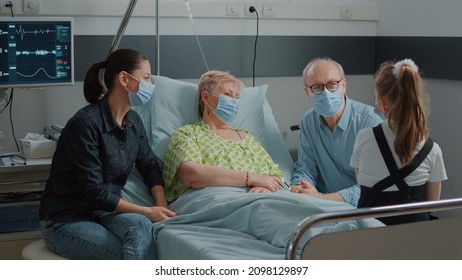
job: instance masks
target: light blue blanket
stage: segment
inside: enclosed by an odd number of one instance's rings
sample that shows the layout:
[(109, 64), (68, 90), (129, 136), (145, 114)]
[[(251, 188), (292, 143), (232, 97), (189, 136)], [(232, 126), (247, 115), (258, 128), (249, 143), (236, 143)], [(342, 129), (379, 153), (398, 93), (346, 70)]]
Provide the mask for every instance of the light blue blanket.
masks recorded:
[[(275, 193), (256, 194), (248, 193), (246, 189), (234, 187), (209, 187), (201, 190), (189, 190), (169, 206), (178, 216), (169, 220), (155, 224), (154, 234), (158, 239), (159, 254), (161, 258), (190, 258), (249, 259), (253, 258), (272, 259), (283, 259), (286, 246), (290, 237), (298, 224), (304, 219), (313, 214), (355, 209), (346, 203), (323, 200), (281, 190)], [(374, 219), (364, 219), (362, 220), (321, 224), (311, 229), (306, 238), (322, 233), (341, 231), (383, 226), (381, 222)], [(177, 248), (165, 248), (172, 245)]]

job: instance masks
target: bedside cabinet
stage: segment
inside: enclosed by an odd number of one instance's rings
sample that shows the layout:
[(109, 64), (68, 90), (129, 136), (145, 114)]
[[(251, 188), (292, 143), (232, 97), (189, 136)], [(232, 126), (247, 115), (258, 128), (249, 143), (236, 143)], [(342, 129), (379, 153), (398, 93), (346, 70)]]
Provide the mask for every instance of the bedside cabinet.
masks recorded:
[(3, 164), (0, 168), (0, 259), (22, 259), (21, 254), (22, 249), (28, 244), (36, 240), (41, 239), (41, 234), (38, 227), (38, 215), (39, 199), (49, 175), (51, 166), (51, 158), (39, 159), (27, 159), (26, 165), (11, 165), (11, 161), (7, 156), (2, 158)]

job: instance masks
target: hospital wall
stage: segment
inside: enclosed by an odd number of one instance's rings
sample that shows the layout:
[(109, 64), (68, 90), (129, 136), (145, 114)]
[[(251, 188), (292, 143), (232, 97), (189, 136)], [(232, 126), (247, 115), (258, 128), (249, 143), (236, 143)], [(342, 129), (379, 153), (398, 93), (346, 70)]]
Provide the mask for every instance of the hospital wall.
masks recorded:
[[(342, 1), (274, 0), (270, 1), (249, 1), (261, 8), (264, 3), (274, 4), (274, 17), (259, 17), (259, 37), (256, 62), (256, 85), (269, 84), (267, 96), (281, 131), (291, 152), (295, 155), (298, 144), (298, 132), (289, 130), (291, 125), (297, 124), (304, 113), (311, 105), (303, 91), (301, 73), (307, 62), (317, 56), (330, 56), (344, 65), (348, 83), (348, 95), (352, 98), (374, 106), (372, 79), (378, 64), (386, 59), (410, 57), (415, 59), (426, 79), (431, 105), (430, 125), (432, 138), (442, 147), (449, 180), (443, 183), (443, 198), (462, 197), (462, 189), (458, 186), (462, 176), (458, 170), (458, 161), (462, 154), (458, 144), (462, 139), (462, 132), (453, 125), (459, 118), (456, 114), (462, 99), (460, 92), (462, 76), (458, 54), (461, 20), (456, 13), (462, 9), (462, 2), (446, 0), (436, 2), (429, 0), (348, 0)], [(36, 16), (70, 16), (74, 18), (76, 50), (76, 82), (74, 86), (49, 88), (41, 90), (15, 90), (12, 114), (16, 137), (20, 138), (28, 132), (40, 132), (43, 126), (56, 123), (64, 125), (74, 112), (86, 104), (82, 92), (82, 78), (89, 64), (105, 57), (118, 27), (128, 1), (114, 0), (84, 1), (62, 0), (58, 6), (54, 0), (41, 0), (41, 12)], [(257, 22), (255, 16), (226, 17), (224, 8), (227, 3), (245, 3), (240, 1), (216, 1), (210, 6), (210, 1), (191, 1), (191, 8), (197, 32), (210, 68), (229, 70), (243, 80), (247, 86), (252, 86), (252, 71), (253, 49)], [(206, 70), (194, 34), (193, 26), (187, 17), (184, 0), (160, 1), (160, 75), (193, 82)], [(155, 30), (154, 5), (152, 1), (139, 0), (120, 47), (131, 47), (140, 49), (151, 59), (154, 74), (155, 42)], [(4, 131), (9, 149), (15, 149), (11, 134), (8, 113), (4, 112), (0, 117), (0, 130)], [(352, 9), (352, 19), (342, 19), (339, 10), (342, 6)]]

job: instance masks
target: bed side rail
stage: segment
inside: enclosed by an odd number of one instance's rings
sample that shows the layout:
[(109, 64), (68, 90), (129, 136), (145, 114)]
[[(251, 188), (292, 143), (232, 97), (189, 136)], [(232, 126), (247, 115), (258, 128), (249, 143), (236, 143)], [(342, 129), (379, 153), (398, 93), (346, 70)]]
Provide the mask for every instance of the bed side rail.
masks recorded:
[(436, 201), (411, 203), (398, 205), (380, 207), (364, 208), (338, 212), (318, 214), (309, 217), (300, 222), (288, 242), (286, 250), (286, 259), (294, 260), (297, 259), (297, 249), (301, 239), (307, 230), (316, 225), (322, 223), (333, 222), (337, 222), (356, 219), (371, 218), (377, 218), (426, 212), (462, 208), (462, 198), (458, 198), (456, 199), (448, 199)]

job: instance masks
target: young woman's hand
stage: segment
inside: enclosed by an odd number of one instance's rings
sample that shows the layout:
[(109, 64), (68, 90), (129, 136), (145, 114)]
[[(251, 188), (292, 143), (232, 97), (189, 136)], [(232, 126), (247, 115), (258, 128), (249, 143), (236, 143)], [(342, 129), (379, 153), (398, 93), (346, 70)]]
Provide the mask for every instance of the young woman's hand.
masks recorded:
[(156, 206), (152, 207), (146, 207), (146, 213), (143, 214), (151, 220), (151, 221), (156, 222), (162, 221), (176, 216), (176, 213), (170, 210), (165, 207), (159, 206)]

